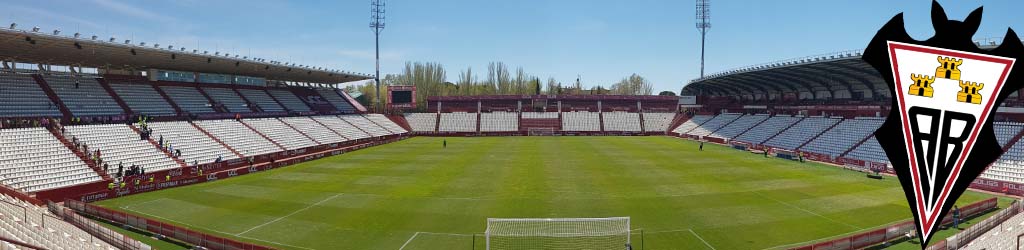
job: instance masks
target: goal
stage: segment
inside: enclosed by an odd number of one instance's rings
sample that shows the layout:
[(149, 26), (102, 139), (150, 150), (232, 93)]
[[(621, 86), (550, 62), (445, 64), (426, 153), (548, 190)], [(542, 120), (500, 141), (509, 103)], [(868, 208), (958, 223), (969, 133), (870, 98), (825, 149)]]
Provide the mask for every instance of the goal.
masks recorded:
[(552, 128), (529, 128), (528, 131), (528, 135), (531, 136), (550, 136), (554, 135), (554, 129)]
[(516, 250), (539, 249), (562, 250), (560, 249), (625, 250), (630, 243), (630, 217), (612, 217), (610, 218), (489, 218), (487, 222), (487, 228), (485, 232), (487, 250)]

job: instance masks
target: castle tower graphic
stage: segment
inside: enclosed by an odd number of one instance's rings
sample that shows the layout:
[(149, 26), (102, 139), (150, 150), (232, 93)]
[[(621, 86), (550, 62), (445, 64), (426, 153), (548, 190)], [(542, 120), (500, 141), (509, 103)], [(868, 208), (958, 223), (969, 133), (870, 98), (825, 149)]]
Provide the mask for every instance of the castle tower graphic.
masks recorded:
[(911, 74), (911, 79), (914, 83), (909, 86), (908, 94), (910, 95), (926, 97), (932, 97), (934, 92), (932, 85), (935, 81), (935, 77), (933, 77), (921, 74)]
[(957, 101), (960, 102), (976, 104), (980, 104), (982, 100), (982, 95), (977, 92), (982, 89), (983, 89), (984, 85), (983, 83), (979, 83), (963, 81), (960, 81), (959, 85), (961, 89), (957, 96)]
[(963, 63), (963, 59), (959, 59), (948, 57), (938, 56), (937, 59), (940, 65), (936, 69), (935, 78), (941, 78), (955, 80), (960, 80), (961, 72), (959, 66)]

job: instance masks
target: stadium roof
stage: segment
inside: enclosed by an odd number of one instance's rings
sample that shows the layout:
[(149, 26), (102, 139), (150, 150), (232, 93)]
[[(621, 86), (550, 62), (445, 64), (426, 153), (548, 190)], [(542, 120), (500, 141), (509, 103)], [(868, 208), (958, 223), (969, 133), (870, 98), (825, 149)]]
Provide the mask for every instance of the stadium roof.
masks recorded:
[(56, 65), (66, 65), (107, 69), (132, 69), (137, 70), (156, 69), (263, 77), (269, 80), (320, 83), (338, 83), (372, 79), (371, 75), (275, 61), (267, 59), (196, 50), (166, 45), (138, 43), (128, 40), (119, 41), (114, 38), (105, 39), (94, 36), (90, 37), (83, 37), (76, 33), (72, 36), (60, 35), (58, 30), (51, 33), (40, 32), (37, 27), (30, 31), (4, 27), (0, 29), (0, 61), (26, 62)]
[[(862, 93), (866, 97), (886, 97), (890, 94), (883, 78), (866, 62), (861, 59), (862, 51), (854, 50), (791, 59), (733, 69), (692, 80), (681, 91), (687, 95), (734, 96), (755, 99), (792, 94), (820, 99), (828, 98), (840, 91), (849, 91), (845, 93)], [(980, 48), (987, 49), (996, 47), (1001, 39), (987, 39), (975, 42)]]

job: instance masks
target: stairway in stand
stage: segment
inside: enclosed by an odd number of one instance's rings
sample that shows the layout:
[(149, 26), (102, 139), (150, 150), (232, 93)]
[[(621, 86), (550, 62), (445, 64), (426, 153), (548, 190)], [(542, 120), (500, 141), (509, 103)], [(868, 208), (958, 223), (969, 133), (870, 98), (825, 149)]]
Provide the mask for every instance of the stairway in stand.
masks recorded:
[(294, 130), (308, 139), (314, 142), (319, 145), (321, 145), (325, 143), (323, 143), (317, 140), (311, 136), (300, 130), (296, 128), (290, 124), (284, 121), (279, 118), (273, 118), (276, 119), (283, 124), (290, 128)]
[(123, 110), (125, 114), (133, 114), (133, 112), (124, 100), (118, 95), (116, 93), (104, 78), (95, 78), (99, 84)]
[(261, 132), (257, 130), (250, 125), (241, 120), (238, 121), (238, 122), (252, 131), (257, 134), (264, 138), (279, 148), (283, 151), (287, 151), (287, 149), (277, 142), (273, 140)]
[(163, 98), (164, 98), (167, 103), (171, 105), (174, 110), (175, 110), (176, 114), (180, 116), (184, 114), (183, 110), (174, 102), (170, 96), (163, 91), (163, 89), (158, 86), (153, 86), (153, 87), (158, 94)]
[[(155, 141), (151, 138), (148, 138), (147, 141), (152, 145), (162, 152), (169, 158), (173, 160), (181, 166), (179, 167), (187, 167), (186, 163), (180, 159), (176, 157), (173, 157), (173, 154), (165, 149), (159, 145), (159, 143)], [(132, 124), (127, 125), (137, 134), (140, 134), (141, 132), (139, 128)]]
[(98, 165), (90, 159), (82, 152), (78, 148), (74, 147), (74, 144), (65, 138), (58, 129), (54, 128), (48, 128), (47, 130), (65, 146), (70, 150), (99, 175), (104, 181), (109, 181), (113, 179)]
[(62, 101), (51, 87), (40, 74), (33, 74), (32, 77), (41, 88), (44, 92), (49, 98), (53, 104), (57, 106), (63, 116), (63, 120), (70, 121), (73, 116), (71, 112)]
[(240, 159), (244, 159), (244, 156), (218, 138), (214, 136), (204, 129), (191, 121), (188, 121), (189, 124), (210, 138), (220, 144), (231, 152), (235, 155)]

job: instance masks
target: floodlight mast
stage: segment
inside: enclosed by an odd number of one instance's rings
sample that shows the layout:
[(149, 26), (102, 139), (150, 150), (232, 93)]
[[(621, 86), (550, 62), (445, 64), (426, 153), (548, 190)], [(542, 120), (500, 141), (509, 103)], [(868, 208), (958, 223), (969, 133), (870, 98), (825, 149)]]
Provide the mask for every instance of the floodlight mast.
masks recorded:
[(710, 0), (696, 0), (696, 27), (701, 35), (701, 61), (700, 76), (702, 79), (704, 75), (705, 47), (706, 35), (708, 31), (711, 27), (710, 17)]
[(385, 26), (385, 12), (386, 0), (371, 0), (371, 19), (370, 28), (373, 29), (375, 36), (375, 49), (376, 71), (375, 80), (374, 78), (376, 89), (376, 97), (373, 104), (374, 108), (377, 112), (380, 112), (380, 88), (381, 84), (380, 79), (380, 67), (379, 44), (380, 33), (381, 33)]

